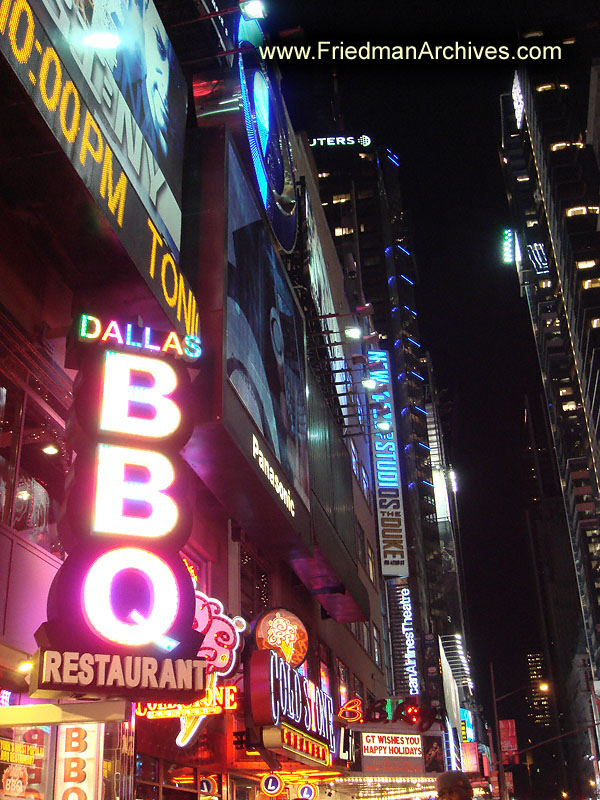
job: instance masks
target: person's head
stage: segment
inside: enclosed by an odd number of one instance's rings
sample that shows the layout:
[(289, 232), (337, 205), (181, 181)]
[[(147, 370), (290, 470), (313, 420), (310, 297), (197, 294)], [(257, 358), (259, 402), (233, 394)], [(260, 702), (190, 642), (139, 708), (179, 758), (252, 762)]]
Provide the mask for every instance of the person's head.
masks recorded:
[(462, 771), (448, 771), (438, 775), (436, 779), (436, 787), (438, 800), (471, 800), (473, 797), (473, 789), (467, 776)]

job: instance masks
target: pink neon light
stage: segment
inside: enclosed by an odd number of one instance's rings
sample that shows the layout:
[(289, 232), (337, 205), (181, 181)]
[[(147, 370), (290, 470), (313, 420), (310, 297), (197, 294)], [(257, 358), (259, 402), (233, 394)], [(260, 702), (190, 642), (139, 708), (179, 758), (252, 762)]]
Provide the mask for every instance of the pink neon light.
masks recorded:
[[(167, 535), (178, 522), (178, 508), (173, 499), (165, 492), (173, 483), (175, 475), (171, 461), (162, 454), (154, 451), (100, 444), (97, 449), (97, 465), (96, 498), (93, 525), (93, 530), (98, 533), (117, 534), (155, 539)], [(151, 512), (146, 516), (135, 516), (124, 513), (125, 500), (136, 501), (146, 504)], [(127, 481), (127, 467), (141, 467), (148, 476), (147, 481)]]
[[(150, 644), (167, 633), (176, 619), (179, 607), (179, 593), (176, 579), (169, 565), (155, 554), (138, 548), (117, 548), (102, 554), (92, 565), (87, 574), (83, 585), (82, 598), (83, 609), (89, 626), (101, 637), (115, 643), (132, 646)], [(116, 617), (112, 606), (111, 593), (113, 579), (124, 569), (134, 569), (143, 572), (148, 581), (152, 596), (151, 610), (146, 618), (137, 613), (135, 618), (139, 621), (126, 622)]]
[[(106, 351), (105, 358), (103, 393), (100, 420), (100, 430), (120, 433), (149, 438), (164, 438), (176, 431), (181, 422), (181, 413), (175, 402), (168, 396), (176, 390), (178, 384), (176, 371), (167, 363), (156, 359), (135, 354)], [(152, 386), (131, 385), (133, 373), (144, 373), (152, 377)], [(132, 407), (143, 408), (142, 415), (133, 415), (131, 411)]]

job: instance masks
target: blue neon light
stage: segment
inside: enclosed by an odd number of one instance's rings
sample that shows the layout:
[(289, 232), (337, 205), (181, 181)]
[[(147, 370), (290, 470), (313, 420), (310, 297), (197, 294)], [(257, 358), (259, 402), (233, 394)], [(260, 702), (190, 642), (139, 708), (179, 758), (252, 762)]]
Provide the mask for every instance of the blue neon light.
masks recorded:
[(393, 314), (397, 314), (399, 310), (398, 306), (393, 306), (391, 310), (392, 315)]
[(396, 247), (401, 250), (406, 254), (410, 256), (411, 254), (410, 252), (400, 245), (398, 244), (397, 243)]
[(390, 155), (388, 153), (387, 157), (390, 162), (399, 167), (399, 162), (394, 158)]
[(413, 339), (412, 337), (408, 336), (407, 339), (416, 346), (419, 347), (421, 347), (420, 343)]
[[(262, 202), (265, 206), (267, 202), (268, 179), (261, 153), (261, 148), (257, 139), (256, 130), (251, 113), (251, 103), (246, 82), (246, 76), (242, 59), (240, 57), (239, 62), (240, 81), (242, 96), (242, 102), (246, 128), (250, 147), (251, 154)], [(262, 132), (260, 135), (262, 140)]]
[(423, 381), (425, 380), (424, 377), (423, 377), (414, 371), (411, 370), (410, 373), (411, 374)]
[(419, 441), (418, 444), (425, 449), (429, 451), (430, 451), (430, 447)]
[(432, 487), (430, 488), (434, 488), (434, 485), (430, 482), (426, 480), (423, 480), (422, 483), (426, 485)]
[(415, 405), (414, 408), (415, 410), (419, 411), (425, 415), (427, 416), (428, 414), (428, 412), (423, 409), (422, 408)]
[(412, 314), (416, 317), (417, 316), (418, 316), (417, 312), (412, 309), (406, 305), (403, 306), (403, 307)]
[(403, 274), (400, 274), (400, 277), (404, 280), (411, 285), (414, 285), (414, 282), (408, 278), (408, 277)]

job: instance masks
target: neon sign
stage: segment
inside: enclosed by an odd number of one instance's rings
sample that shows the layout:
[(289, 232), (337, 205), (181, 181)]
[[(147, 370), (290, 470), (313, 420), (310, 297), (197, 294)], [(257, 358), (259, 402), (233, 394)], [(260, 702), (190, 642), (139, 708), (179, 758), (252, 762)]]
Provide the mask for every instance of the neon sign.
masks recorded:
[(273, 649), (293, 667), (299, 666), (305, 659), (308, 649), (308, 633), (302, 621), (294, 614), (284, 609), (274, 609), (262, 615), (256, 623), (255, 634), (255, 640), (258, 648), (263, 650), (268, 649)]
[[(404, 511), (398, 457), (397, 439), (393, 424), (388, 432), (382, 432), (378, 426), (382, 414), (373, 407), (371, 424), (375, 473), (375, 490), (380, 538), (382, 573), (384, 577), (407, 577), (409, 572)], [(370, 377), (385, 387), (374, 391), (371, 396), (373, 404), (382, 404), (387, 410), (382, 417), (393, 423), (393, 400), (391, 392), (391, 374), (388, 351), (383, 350), (371, 350), (367, 352), (368, 363), (378, 362), (379, 366), (370, 370)]]
[(135, 715), (151, 720), (156, 719), (166, 719), (193, 716), (204, 716), (221, 714), (225, 711), (238, 709), (238, 688), (234, 686), (221, 686), (212, 688), (207, 686), (204, 697), (200, 700), (190, 704), (160, 703), (137, 703), (135, 707)]
[(368, 135), (364, 134), (357, 137), (353, 136), (318, 137), (312, 139), (309, 143), (311, 147), (320, 146), (353, 146), (358, 144), (362, 147), (367, 147), (371, 145), (372, 141)]
[(124, 350), (93, 348), (84, 352), (74, 394), (74, 411), (68, 427), (77, 455), (59, 529), (69, 556), (54, 578), (48, 597), (48, 620), (36, 635), (40, 648), (37, 667), (32, 674), (32, 694), (60, 691), (71, 693), (91, 692), (152, 699), (170, 690), (182, 700), (194, 699), (204, 687), (206, 662), (200, 630), (194, 631), (195, 596), (190, 575), (178, 552), (188, 538), (191, 524), (178, 450), (190, 435), (189, 377), (185, 368), (167, 357), (177, 334), (168, 333), (161, 350), (162, 359), (126, 349), (139, 346), (121, 339), (119, 326), (113, 319), (103, 331), (98, 319), (85, 314), (77, 323), (83, 338), (114, 339)]
[(197, 335), (189, 334), (182, 338), (173, 330), (166, 332), (154, 330), (149, 327), (140, 327), (131, 322), (125, 323), (112, 319), (107, 323), (94, 316), (82, 313), (77, 328), (77, 337), (79, 341), (84, 342), (94, 341), (102, 343), (108, 346), (118, 346), (135, 349), (150, 354), (165, 354), (193, 361), (197, 360), (201, 354), (201, 340)]

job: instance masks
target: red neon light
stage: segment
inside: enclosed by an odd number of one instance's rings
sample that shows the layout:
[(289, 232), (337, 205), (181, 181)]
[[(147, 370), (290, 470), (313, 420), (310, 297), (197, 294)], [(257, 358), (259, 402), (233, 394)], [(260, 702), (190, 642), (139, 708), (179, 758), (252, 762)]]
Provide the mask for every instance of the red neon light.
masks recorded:
[(340, 707), (338, 714), (339, 717), (347, 722), (356, 722), (360, 723), (363, 722), (362, 700), (359, 698), (352, 698)]

